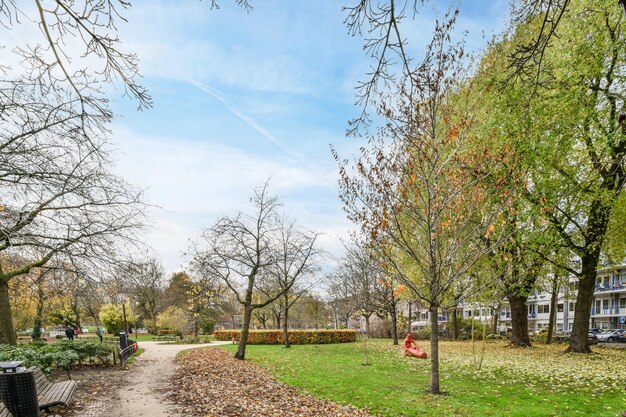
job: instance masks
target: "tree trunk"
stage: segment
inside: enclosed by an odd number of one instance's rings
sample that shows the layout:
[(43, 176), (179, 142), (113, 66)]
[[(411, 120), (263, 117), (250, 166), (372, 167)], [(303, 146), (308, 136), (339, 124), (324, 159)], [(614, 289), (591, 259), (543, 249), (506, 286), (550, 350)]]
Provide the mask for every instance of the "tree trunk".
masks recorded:
[(499, 312), (499, 308), (494, 308), (493, 311), (492, 319), (493, 321), (492, 332), (493, 334), (497, 334), (498, 332), (498, 322)]
[(454, 340), (458, 340), (458, 315), (457, 306), (454, 306), (452, 314), (452, 339)]
[(45, 296), (41, 283), (38, 283), (37, 287), (37, 301), (36, 314), (33, 326), (32, 336), (32, 340), (41, 340), (41, 330), (43, 311)]
[(579, 285), (575, 308), (574, 321), (570, 340), (570, 344), (567, 350), (568, 352), (583, 353), (592, 353), (588, 343), (588, 334), (591, 309), (595, 287), (597, 263), (597, 257), (590, 256), (582, 258), (582, 272), (579, 278)]
[(558, 287), (558, 275), (554, 275), (552, 282), (551, 295), (550, 309), (548, 329), (547, 335), (546, 344), (551, 344), (553, 337), (553, 332), (555, 327), (556, 317), (557, 311), (556, 310), (558, 295), (559, 288)]
[(17, 342), (12, 320), (12, 314), (10, 306), (8, 283), (6, 280), (0, 278), (0, 344), (5, 344), (16, 345)]
[(511, 343), (516, 346), (521, 347), (530, 347), (531, 344), (528, 332), (528, 312), (526, 304), (527, 296), (517, 295), (511, 295), (508, 297), (511, 308), (511, 316), (512, 328)]
[(367, 316), (363, 316), (365, 317), (366, 325), (366, 332), (368, 339), (370, 336), (370, 317), (369, 315)]
[(408, 332), (409, 334), (412, 333), (412, 303), (413, 302), (409, 301), (408, 312)]
[(155, 334), (156, 335), (158, 331), (156, 321), (156, 316), (152, 310), (151, 314), (152, 330), (153, 334)]
[(240, 360), (245, 360), (245, 353), (249, 332), (249, 328), (251, 320), (252, 313), (252, 309), (248, 304), (244, 308), (244, 314), (243, 327), (242, 327), (240, 339), (237, 351), (234, 357)]
[(399, 344), (398, 340), (397, 321), (397, 317), (396, 304), (395, 301), (392, 305), (391, 311), (390, 311), (392, 326), (392, 333), (393, 345), (397, 345)]
[(289, 338), (288, 331), (288, 310), (289, 310), (287, 302), (286, 302), (284, 306), (284, 310), (283, 312), (284, 318), (283, 327), (284, 347), (286, 348), (290, 348)]
[(431, 330), (430, 334), (431, 356), (431, 373), (430, 394), (441, 394), (440, 389), (438, 344), (439, 339), (438, 316), (438, 308), (435, 306), (431, 306), (430, 310), (430, 324)]

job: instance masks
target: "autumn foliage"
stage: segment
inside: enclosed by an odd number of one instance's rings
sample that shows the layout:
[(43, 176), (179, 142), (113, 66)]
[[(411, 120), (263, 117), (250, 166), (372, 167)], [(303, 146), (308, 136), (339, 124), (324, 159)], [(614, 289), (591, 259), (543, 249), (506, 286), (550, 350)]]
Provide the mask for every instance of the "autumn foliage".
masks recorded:
[[(289, 340), (290, 344), (321, 344), (344, 343), (355, 342), (357, 337), (356, 330), (289, 330)], [(279, 345), (284, 343), (283, 330), (251, 330), (248, 337), (248, 344), (267, 345)], [(232, 340), (239, 341), (240, 330), (221, 330), (213, 332), (214, 340), (223, 341), (228, 341)]]

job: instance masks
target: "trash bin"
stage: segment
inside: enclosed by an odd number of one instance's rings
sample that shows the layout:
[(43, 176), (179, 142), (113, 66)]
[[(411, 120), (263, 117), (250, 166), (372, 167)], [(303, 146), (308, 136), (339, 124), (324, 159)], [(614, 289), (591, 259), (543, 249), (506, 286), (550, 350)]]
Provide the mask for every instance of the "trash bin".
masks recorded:
[(33, 372), (21, 367), (22, 361), (14, 361), (12, 362), (0, 362), (0, 368), (2, 368), (2, 373), (0, 373), (0, 401), (3, 402), (14, 417), (39, 417), (39, 409), (35, 381)]
[(128, 340), (128, 336), (125, 331), (121, 331), (119, 334), (120, 342), (120, 347), (122, 351), (124, 349), (129, 345)]

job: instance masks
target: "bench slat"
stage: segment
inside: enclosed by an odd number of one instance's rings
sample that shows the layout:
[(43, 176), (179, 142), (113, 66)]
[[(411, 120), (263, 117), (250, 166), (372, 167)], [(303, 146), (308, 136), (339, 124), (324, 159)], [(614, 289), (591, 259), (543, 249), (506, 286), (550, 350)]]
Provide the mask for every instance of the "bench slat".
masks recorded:
[(40, 396), (39, 401), (40, 408), (45, 408), (60, 404), (67, 405), (71, 399), (78, 385), (77, 381), (63, 381), (52, 384), (53, 385), (47, 392)]
[(12, 415), (6, 407), (4, 403), (0, 402), (0, 417), (13, 417)]
[[(70, 380), (67, 381), (51, 382), (39, 367), (32, 367), (28, 369), (33, 371), (35, 375), (35, 381), (37, 390), (39, 406), (40, 409), (45, 409), (57, 405), (66, 405), (70, 402), (79, 382)], [(1, 413), (0, 417), (5, 417)]]

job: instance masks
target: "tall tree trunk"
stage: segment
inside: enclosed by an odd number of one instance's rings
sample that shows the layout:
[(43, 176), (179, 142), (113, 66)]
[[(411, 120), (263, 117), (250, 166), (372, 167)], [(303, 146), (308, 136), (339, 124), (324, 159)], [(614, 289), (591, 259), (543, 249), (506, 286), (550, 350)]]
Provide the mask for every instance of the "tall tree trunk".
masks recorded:
[(396, 303), (395, 300), (392, 304), (392, 307), (390, 312), (392, 325), (392, 333), (393, 345), (397, 345), (399, 344), (398, 339), (397, 322), (397, 318)]
[(493, 308), (492, 321), (493, 321), (492, 332), (493, 334), (497, 334), (498, 332), (498, 321), (500, 310), (499, 308)]
[(16, 345), (17, 341), (12, 320), (12, 314), (10, 306), (8, 283), (5, 279), (0, 278), (0, 344), (5, 344)]
[(591, 257), (582, 257), (582, 271), (579, 280), (579, 285), (575, 308), (574, 321), (570, 340), (570, 344), (567, 350), (568, 352), (585, 353), (592, 353), (588, 343), (588, 334), (591, 309), (595, 287), (597, 264), (597, 258)]
[(556, 311), (558, 295), (559, 288), (558, 287), (558, 275), (554, 275), (552, 280), (550, 309), (549, 318), (548, 330), (547, 335), (546, 344), (551, 344), (552, 342), (556, 319), (557, 311)]
[(528, 332), (528, 312), (526, 304), (527, 296), (519, 295), (508, 295), (509, 303), (511, 307), (511, 316), (512, 328), (511, 343), (519, 347), (530, 347), (531, 345), (530, 338)]
[(249, 328), (251, 320), (252, 313), (252, 309), (250, 305), (244, 305), (244, 314), (243, 327), (242, 327), (240, 339), (237, 351), (234, 357), (240, 360), (245, 360), (245, 353), (249, 332)]
[(431, 373), (430, 394), (440, 394), (439, 360), (438, 342), (439, 340), (438, 315), (438, 310), (437, 306), (431, 306), (429, 310), (430, 314), (430, 324), (431, 330), (430, 334), (431, 356)]
[(413, 302), (409, 301), (408, 310), (408, 334), (412, 333), (412, 303)]
[(457, 306), (454, 306), (452, 314), (452, 339), (457, 341), (458, 337), (458, 315)]
[(151, 314), (152, 332), (156, 335), (158, 331), (156, 321), (156, 316), (154, 312), (155, 311), (151, 311)]
[(285, 303), (283, 307), (284, 308), (283, 312), (284, 318), (283, 327), (284, 347), (286, 348), (290, 348), (288, 329), (288, 312), (289, 308), (288, 304), (288, 300), (284, 300)]
[(41, 282), (37, 282), (37, 301), (36, 314), (33, 326), (32, 336), (32, 340), (41, 340), (41, 329), (43, 312), (45, 297), (44, 290)]
[(366, 326), (366, 332), (368, 339), (370, 336), (370, 315), (366, 315), (368, 316), (365, 316)]

